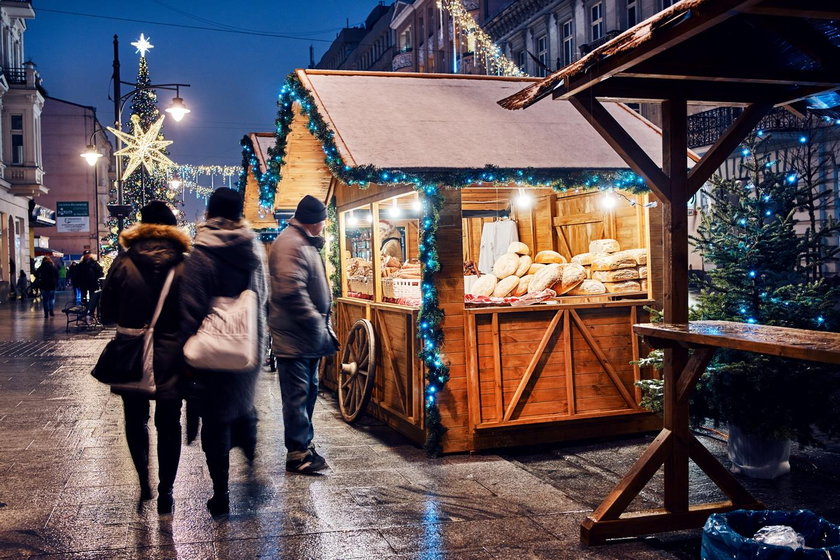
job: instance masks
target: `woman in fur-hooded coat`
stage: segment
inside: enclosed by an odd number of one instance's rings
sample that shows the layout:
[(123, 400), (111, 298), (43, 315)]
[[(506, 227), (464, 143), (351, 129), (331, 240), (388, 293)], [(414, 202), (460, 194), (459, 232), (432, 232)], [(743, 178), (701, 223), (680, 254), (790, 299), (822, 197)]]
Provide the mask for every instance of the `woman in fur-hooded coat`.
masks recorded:
[(141, 210), (141, 222), (121, 232), (119, 240), (124, 250), (113, 263), (106, 278), (101, 298), (101, 313), (104, 324), (113, 323), (126, 328), (142, 328), (150, 323), (166, 278), (172, 268), (176, 273), (154, 330), (154, 373), (156, 389), (154, 395), (126, 390), (115, 390), (123, 399), (127, 442), (140, 481), (142, 501), (151, 498), (148, 463), (149, 447), (148, 424), (151, 399), (155, 400), (155, 424), (158, 434), (159, 487), (158, 513), (171, 513), (173, 506), (172, 491), (180, 455), (183, 350), (179, 335), (181, 316), (179, 305), (184, 257), (190, 249), (190, 238), (176, 226), (175, 216), (164, 202), (153, 201)]

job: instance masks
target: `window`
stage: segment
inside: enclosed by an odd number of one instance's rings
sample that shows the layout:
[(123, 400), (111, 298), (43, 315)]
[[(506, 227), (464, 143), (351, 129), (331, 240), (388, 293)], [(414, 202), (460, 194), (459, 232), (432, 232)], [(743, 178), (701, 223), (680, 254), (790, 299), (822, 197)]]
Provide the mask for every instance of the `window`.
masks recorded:
[(591, 41), (596, 41), (604, 36), (604, 29), (603, 6), (602, 2), (591, 5), (590, 11)]
[(407, 52), (412, 50), (411, 28), (409, 26), (400, 36), (400, 52)]
[(537, 75), (543, 77), (547, 76), (547, 69), (549, 65), (548, 54), (548, 37), (544, 35), (537, 39), (536, 44), (537, 57), (540, 63), (540, 67), (537, 70)]
[(22, 115), (11, 115), (11, 148), (12, 152), (11, 157), (11, 163), (14, 165), (22, 165), (24, 162), (24, 147), (23, 124), (23, 119)]
[(519, 51), (517, 55), (517, 59), (518, 65), (521, 71), (526, 72), (526, 53), (523, 49), (523, 51)]
[(574, 59), (574, 43), (573, 20), (569, 19), (562, 23), (562, 42), (563, 46), (562, 51), (562, 62), (564, 66), (571, 64)]
[(626, 4), (627, 22), (627, 28), (632, 27), (636, 25), (639, 21), (638, 15), (637, 0), (627, 0)]
[(677, 2), (677, 0), (662, 0), (662, 9), (668, 8)]

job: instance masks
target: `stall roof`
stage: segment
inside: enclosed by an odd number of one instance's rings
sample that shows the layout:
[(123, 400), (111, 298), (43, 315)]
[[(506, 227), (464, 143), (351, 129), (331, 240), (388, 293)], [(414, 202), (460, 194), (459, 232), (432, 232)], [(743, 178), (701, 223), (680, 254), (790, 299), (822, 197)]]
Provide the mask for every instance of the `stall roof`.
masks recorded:
[(681, 0), (597, 48), (579, 60), (515, 94), (504, 97), (499, 103), (509, 109), (523, 109), (550, 95), (563, 100), (581, 93), (603, 99), (658, 100), (681, 98), (706, 103), (733, 104), (765, 103), (788, 104), (836, 90), (840, 85), (837, 61), (840, 54), (840, 1), (827, 0)]
[(275, 134), (270, 132), (257, 132), (249, 134), (254, 148), (255, 155), (260, 167), (260, 172), (265, 172), (267, 168), (268, 149), (274, 146), (276, 139)]
[[(542, 104), (527, 112), (506, 112), (496, 101), (520, 90), (533, 79), (442, 74), (415, 74), (297, 70), (298, 77), (315, 100), (319, 112), (336, 134), (336, 142), (345, 162), (356, 166), (371, 165), (380, 168), (408, 171), (478, 169), (491, 165), (504, 168), (612, 170), (629, 168), (569, 102)], [(614, 103), (607, 108), (654, 161), (661, 163), (660, 130), (625, 106)], [(291, 154), (295, 147), (290, 143), (288, 149)]]

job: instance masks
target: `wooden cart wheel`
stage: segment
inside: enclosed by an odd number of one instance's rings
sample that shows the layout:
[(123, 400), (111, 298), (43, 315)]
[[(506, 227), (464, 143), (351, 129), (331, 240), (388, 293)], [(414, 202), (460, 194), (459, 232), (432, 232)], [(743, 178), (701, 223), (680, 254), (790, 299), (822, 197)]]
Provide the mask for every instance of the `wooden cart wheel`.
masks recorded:
[(376, 349), (375, 334), (371, 322), (365, 319), (360, 319), (353, 324), (347, 336), (338, 373), (338, 397), (341, 414), (347, 423), (354, 423), (362, 414), (370, 399), (373, 387), (376, 364)]

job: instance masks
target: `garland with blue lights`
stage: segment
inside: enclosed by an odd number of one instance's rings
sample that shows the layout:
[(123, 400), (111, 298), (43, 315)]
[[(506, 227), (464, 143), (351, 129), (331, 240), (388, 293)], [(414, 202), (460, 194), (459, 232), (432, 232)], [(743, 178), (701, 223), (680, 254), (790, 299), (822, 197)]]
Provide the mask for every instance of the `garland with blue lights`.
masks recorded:
[[(581, 189), (618, 189), (636, 193), (649, 192), (642, 178), (628, 170), (604, 170), (596, 172), (579, 169), (517, 169), (488, 166), (466, 170), (416, 169), (381, 169), (371, 165), (351, 166), (344, 162), (336, 145), (334, 133), (319, 112), (313, 98), (295, 73), (288, 76), (278, 96), (278, 116), (275, 122), (276, 144), (269, 151), (266, 171), (262, 174), (250, 139), (243, 138), (243, 170), (239, 179), (240, 190), (244, 191), (249, 169), (259, 184), (259, 205), (267, 210), (273, 208), (276, 187), (281, 177), (281, 171), (286, 155), (287, 138), (295, 113), (296, 104), (308, 120), (308, 130), (319, 142), (325, 155), (325, 162), (333, 175), (346, 184), (365, 189), (371, 184), (411, 185), (419, 193), (423, 208), (420, 232), (419, 255), (422, 266), (421, 303), (417, 324), (420, 347), (419, 355), (426, 368), (425, 413), (426, 438), (425, 447), (428, 453), (435, 455), (442, 453), (442, 439), (446, 429), (442, 424), (437, 399), (449, 378), (449, 370), (442, 350), (444, 339), (442, 324), (444, 313), (440, 307), (435, 278), (440, 269), (437, 234), (439, 218), (444, 199), (440, 189), (446, 187), (461, 188), (473, 185), (535, 186), (551, 188), (559, 192)], [(340, 290), (340, 267), (335, 265), (336, 273), (332, 290)], [(334, 206), (330, 218), (333, 235), (338, 236)], [(339, 259), (331, 254), (329, 258), (335, 263)]]
[(335, 197), (332, 197), (327, 206), (327, 220), (326, 233), (330, 249), (328, 257), (332, 270), (329, 280), (332, 288), (333, 300), (341, 296), (341, 272), (339, 244), (338, 219)]

